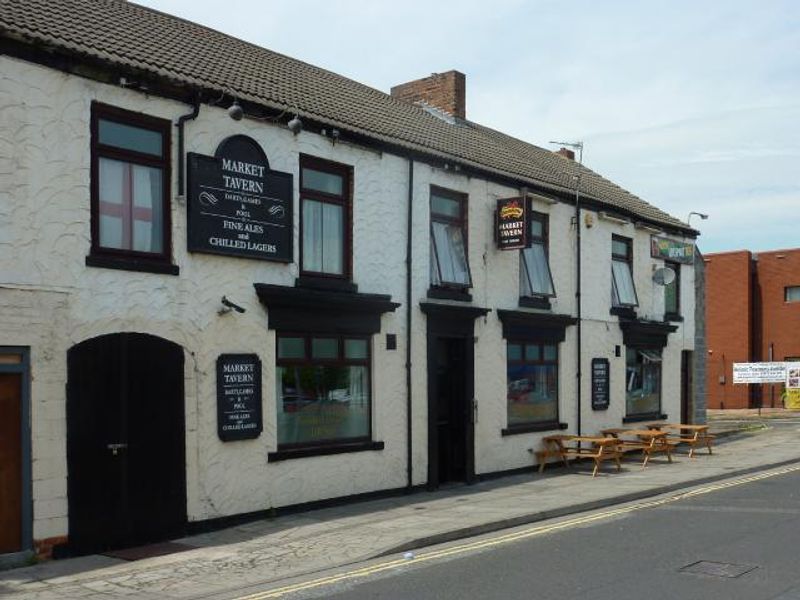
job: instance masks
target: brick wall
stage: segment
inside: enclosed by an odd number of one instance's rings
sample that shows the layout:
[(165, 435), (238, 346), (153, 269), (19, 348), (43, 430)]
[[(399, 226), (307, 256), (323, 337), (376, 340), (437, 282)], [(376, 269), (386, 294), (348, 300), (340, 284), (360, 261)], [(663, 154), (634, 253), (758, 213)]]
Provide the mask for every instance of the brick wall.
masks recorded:
[[(756, 349), (759, 360), (770, 361), (770, 345), (772, 349), (772, 361), (782, 361), (789, 357), (800, 357), (800, 302), (785, 302), (785, 286), (800, 286), (800, 249), (757, 253), (756, 266), (756, 299), (758, 312), (756, 318)], [(766, 407), (780, 407), (783, 385), (764, 385), (761, 391), (762, 405)]]
[(428, 77), (391, 87), (391, 96), (412, 103), (422, 101), (443, 111), (455, 117), (466, 119), (465, 100), (465, 74), (453, 70), (443, 73), (435, 73)]
[(751, 273), (752, 257), (749, 250), (725, 253), (709, 254), (705, 256), (706, 276), (706, 389), (707, 407), (712, 409), (725, 408), (746, 408), (751, 405), (749, 385), (732, 385), (732, 363), (737, 362), (750, 362), (752, 342), (751, 326), (753, 315)]

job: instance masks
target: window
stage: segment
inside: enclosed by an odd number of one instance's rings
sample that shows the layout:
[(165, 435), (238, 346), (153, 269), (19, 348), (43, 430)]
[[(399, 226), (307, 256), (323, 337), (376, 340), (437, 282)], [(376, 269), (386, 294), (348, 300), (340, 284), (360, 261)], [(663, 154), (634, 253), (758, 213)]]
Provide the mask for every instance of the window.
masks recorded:
[(623, 237), (613, 236), (612, 241), (612, 307), (630, 307), (637, 306), (638, 302), (632, 276), (632, 240)]
[(334, 445), (338, 443), (370, 440), (371, 434), (370, 384), (370, 345), (367, 337), (323, 335), (316, 336), (280, 334), (277, 338), (277, 364), (276, 383), (278, 443), (279, 448)]
[(92, 255), (144, 261), (168, 262), (170, 253), (170, 205), (169, 196), (170, 174), (170, 122), (100, 104), (95, 102), (92, 106), (91, 137), (92, 162), (91, 167)]
[(301, 231), (301, 274), (308, 275), (349, 279), (351, 267), (350, 247), (351, 225), (351, 167), (307, 156), (301, 156), (300, 163)]
[(675, 274), (675, 279), (664, 287), (665, 316), (678, 316), (680, 313), (680, 265), (676, 263), (665, 262), (665, 266), (671, 269)]
[(785, 288), (785, 302), (800, 302), (800, 286), (789, 286)]
[(510, 341), (507, 345), (507, 392), (508, 428), (537, 423), (554, 423), (558, 421), (558, 349), (555, 343), (533, 343), (526, 341)]
[(650, 349), (626, 347), (626, 410), (627, 416), (652, 415), (660, 414), (662, 352), (660, 348)]
[(530, 218), (529, 238), (530, 242), (530, 247), (523, 250), (521, 254), (522, 258), (520, 273), (522, 296), (555, 296), (551, 273), (548, 262), (548, 215), (532, 211)]
[(431, 285), (436, 286), (468, 288), (472, 285), (467, 256), (466, 229), (466, 196), (437, 188), (432, 188), (430, 201), (431, 219), (431, 248), (430, 269)]

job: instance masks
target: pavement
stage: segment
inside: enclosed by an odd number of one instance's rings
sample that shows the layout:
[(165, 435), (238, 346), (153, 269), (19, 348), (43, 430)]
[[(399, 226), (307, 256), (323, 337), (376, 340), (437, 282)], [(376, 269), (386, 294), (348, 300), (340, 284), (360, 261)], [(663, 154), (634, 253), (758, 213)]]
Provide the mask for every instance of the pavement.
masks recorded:
[(0, 572), (0, 596), (5, 600), (43, 600), (137, 598), (149, 599), (234, 598), (290, 578), (300, 577), (382, 556), (402, 556), (407, 551), (414, 551), (435, 544), (685, 489), (699, 485), (800, 462), (800, 413), (784, 412), (770, 416), (727, 411), (721, 415), (709, 413), (709, 426), (718, 436), (713, 455), (699, 449), (691, 460), (682, 448), (670, 464), (659, 454), (643, 469), (634, 457), (624, 459), (621, 473), (606, 462), (596, 478), (591, 478), (592, 461), (584, 461), (569, 468), (549, 465), (542, 474), (532, 472), (483, 481), (475, 484), (357, 503), (271, 518), (174, 541), (189, 550), (130, 562), (101, 555), (51, 561)]

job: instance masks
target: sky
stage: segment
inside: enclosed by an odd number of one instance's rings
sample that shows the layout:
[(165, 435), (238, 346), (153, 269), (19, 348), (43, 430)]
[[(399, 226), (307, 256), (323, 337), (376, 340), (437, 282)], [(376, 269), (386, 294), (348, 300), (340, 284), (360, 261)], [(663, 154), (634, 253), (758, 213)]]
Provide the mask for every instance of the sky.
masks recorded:
[(742, 249), (756, 251), (800, 247), (800, 0), (461, 0), (457, 1), (311, 0), (136, 0), (140, 4), (176, 15), (337, 73), (386, 92), (396, 84), (455, 69), (466, 74), (467, 118), (545, 148), (559, 149), (548, 141), (584, 141), (584, 164), (616, 183), (685, 222), (691, 211), (708, 214), (706, 221), (692, 215), (690, 224), (702, 232), (697, 244), (703, 253)]

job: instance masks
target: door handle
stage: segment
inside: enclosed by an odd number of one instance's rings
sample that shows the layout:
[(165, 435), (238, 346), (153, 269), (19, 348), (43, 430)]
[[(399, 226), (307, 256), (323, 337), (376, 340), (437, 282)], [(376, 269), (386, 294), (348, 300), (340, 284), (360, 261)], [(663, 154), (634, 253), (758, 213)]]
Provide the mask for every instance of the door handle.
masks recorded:
[(127, 443), (109, 443), (111, 444), (107, 444), (107, 449), (111, 450), (112, 454), (116, 456), (117, 455), (119, 450), (121, 449), (125, 449), (129, 446), (128, 445)]

